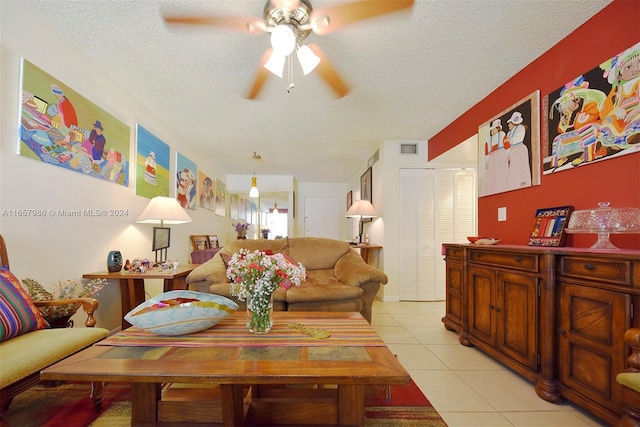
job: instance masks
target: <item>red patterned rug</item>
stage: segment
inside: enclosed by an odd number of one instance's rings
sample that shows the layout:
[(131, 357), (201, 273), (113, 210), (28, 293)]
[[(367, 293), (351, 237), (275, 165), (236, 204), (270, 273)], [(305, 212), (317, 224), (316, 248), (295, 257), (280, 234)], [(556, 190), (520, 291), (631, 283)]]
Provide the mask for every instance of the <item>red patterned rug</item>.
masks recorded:
[[(117, 427), (130, 425), (130, 387), (125, 384), (109, 384), (104, 390), (104, 398), (102, 408), (96, 412), (89, 397), (89, 385), (69, 383), (53, 387), (45, 387), (38, 385), (15, 397), (3, 421), (10, 427)], [(366, 391), (365, 402), (365, 427), (418, 427), (447, 427), (445, 423), (413, 381), (407, 386), (392, 386), (389, 394), (383, 386), (369, 386)]]

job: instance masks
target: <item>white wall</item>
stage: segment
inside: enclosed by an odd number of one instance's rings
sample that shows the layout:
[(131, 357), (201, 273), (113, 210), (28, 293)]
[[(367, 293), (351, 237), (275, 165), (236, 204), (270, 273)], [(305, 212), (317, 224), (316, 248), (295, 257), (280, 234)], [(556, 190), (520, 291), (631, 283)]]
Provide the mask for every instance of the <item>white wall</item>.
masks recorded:
[[(109, 250), (120, 250), (125, 258), (152, 257), (151, 246), (152, 226), (134, 223), (150, 199), (134, 195), (134, 168), (130, 166), (129, 187), (114, 184), (17, 155), (20, 82), (19, 58), (23, 57), (67, 85), (129, 126), (131, 131), (131, 151), (128, 158), (133, 159), (135, 144), (135, 126), (138, 122), (171, 146), (171, 158), (173, 163), (176, 149), (191, 159), (198, 159), (198, 167), (210, 176), (224, 180), (227, 173), (218, 164), (195, 151), (175, 129), (170, 129), (139, 100), (130, 94), (52, 27), (40, 18), (39, 13), (23, 3), (0, 1), (1, 56), (0, 87), (0, 210), (25, 208), (40, 209), (127, 209), (128, 215), (121, 217), (24, 217), (0, 216), (0, 231), (7, 242), (12, 271), (19, 278), (32, 277), (46, 285), (63, 277), (67, 279), (81, 278), (82, 274), (106, 269), (106, 258)], [(171, 243), (167, 256), (187, 263), (190, 250), (189, 234), (219, 234), (224, 245), (228, 220), (206, 209), (187, 210), (194, 222), (188, 224), (172, 226)], [(98, 325), (110, 329), (118, 328), (121, 321), (119, 284), (113, 280), (99, 295), (100, 306), (97, 315)], [(146, 288), (151, 295), (161, 292), (162, 282), (156, 281)], [(85, 319), (76, 314), (75, 325), (82, 325)], [(173, 176), (170, 195), (175, 195)]]

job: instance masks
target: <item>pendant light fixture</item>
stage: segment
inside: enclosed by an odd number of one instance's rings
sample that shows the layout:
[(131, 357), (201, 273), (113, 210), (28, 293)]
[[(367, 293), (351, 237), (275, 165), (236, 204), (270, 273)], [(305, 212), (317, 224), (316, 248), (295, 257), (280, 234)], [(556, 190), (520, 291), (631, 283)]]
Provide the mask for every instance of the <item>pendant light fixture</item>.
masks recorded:
[(272, 213), (275, 214), (279, 214), (279, 212), (277, 207), (277, 203), (278, 202), (274, 201), (274, 205)]
[(259, 191), (257, 187), (257, 178), (255, 175), (255, 160), (260, 160), (261, 158), (255, 151), (253, 154), (254, 166), (253, 171), (253, 175), (251, 179), (251, 188), (249, 193), (249, 197), (252, 198), (258, 198), (259, 196)]

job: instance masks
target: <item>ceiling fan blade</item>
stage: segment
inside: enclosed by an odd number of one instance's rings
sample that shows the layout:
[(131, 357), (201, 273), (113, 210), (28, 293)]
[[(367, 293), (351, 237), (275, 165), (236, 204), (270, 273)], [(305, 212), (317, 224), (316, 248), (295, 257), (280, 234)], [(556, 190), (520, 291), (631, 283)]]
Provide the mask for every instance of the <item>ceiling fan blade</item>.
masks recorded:
[(203, 16), (199, 17), (187, 16), (164, 16), (164, 21), (169, 24), (182, 24), (193, 25), (214, 26), (225, 27), (244, 32), (253, 33), (264, 33), (265, 25), (262, 19), (254, 17), (238, 16)]
[(299, 5), (300, 1), (298, 0), (270, 0), (271, 4), (276, 8), (289, 11), (295, 10)]
[(313, 9), (310, 21), (321, 21), (328, 16), (329, 20), (327, 25), (319, 26), (313, 30), (318, 34), (326, 34), (358, 21), (409, 8), (413, 6), (415, 0), (360, 0), (349, 3), (320, 9)]
[(314, 71), (318, 73), (324, 81), (336, 94), (340, 98), (349, 93), (350, 89), (345, 83), (319, 46), (315, 44), (308, 44), (309, 48), (322, 59)]
[(249, 92), (246, 97), (247, 99), (252, 100), (258, 97), (259, 94), (270, 73), (264, 66), (271, 56), (274, 48), (268, 48), (263, 54), (255, 77), (254, 82)]

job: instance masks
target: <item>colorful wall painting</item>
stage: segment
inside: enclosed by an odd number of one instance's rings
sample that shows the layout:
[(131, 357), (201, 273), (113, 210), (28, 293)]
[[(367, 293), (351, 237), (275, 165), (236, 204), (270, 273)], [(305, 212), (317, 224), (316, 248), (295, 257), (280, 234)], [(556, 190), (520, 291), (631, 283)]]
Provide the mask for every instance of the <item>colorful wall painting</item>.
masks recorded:
[(151, 198), (158, 196), (168, 197), (170, 185), (170, 149), (169, 145), (165, 143), (139, 124), (136, 124), (136, 170), (135, 193), (140, 196)]
[(478, 136), (479, 144), (478, 169), (479, 197), (487, 196), (540, 184), (540, 120), (539, 91), (535, 91), (509, 108), (479, 127)]
[(180, 153), (176, 153), (176, 198), (182, 207), (194, 210), (196, 209), (197, 193), (197, 182), (198, 170), (196, 164)]
[(123, 185), (128, 187), (130, 144), (130, 128), (122, 122), (63, 83), (22, 57), (21, 62), (21, 97), (18, 154), (27, 157), (97, 178)]
[(548, 118), (546, 122), (543, 169), (545, 174), (557, 172), (628, 154), (640, 152), (640, 42), (631, 47), (575, 79), (548, 95)]
[(226, 185), (223, 181), (216, 179), (215, 200), (215, 211), (216, 215), (222, 216), (226, 216)]
[(229, 197), (229, 207), (230, 205), (229, 213), (229, 217), (232, 219), (237, 220), (238, 218), (238, 211), (239, 195), (237, 194), (230, 194)]
[(206, 209), (213, 211), (215, 210), (215, 181), (207, 175), (200, 171), (198, 179), (199, 185), (199, 200), (198, 205)]

